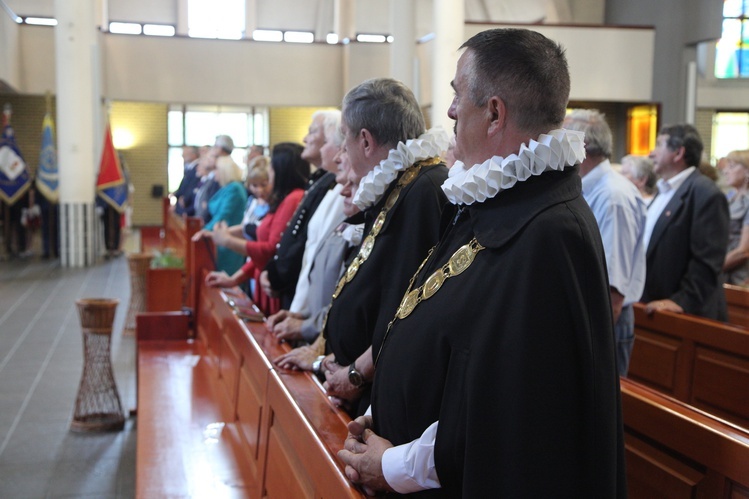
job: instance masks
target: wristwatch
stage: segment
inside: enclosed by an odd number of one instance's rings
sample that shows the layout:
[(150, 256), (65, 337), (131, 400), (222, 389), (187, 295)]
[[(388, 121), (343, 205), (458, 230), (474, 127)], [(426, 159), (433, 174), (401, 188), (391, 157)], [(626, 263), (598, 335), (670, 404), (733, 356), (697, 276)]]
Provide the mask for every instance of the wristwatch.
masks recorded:
[(316, 359), (312, 364), (312, 370), (314, 374), (318, 376), (322, 374), (321, 370), (322, 366), (322, 362), (325, 358), (325, 355), (321, 355), (316, 358)]
[(364, 384), (364, 378), (361, 372), (357, 370), (355, 366), (355, 361), (348, 367), (348, 375), (349, 381), (353, 386), (358, 388)]

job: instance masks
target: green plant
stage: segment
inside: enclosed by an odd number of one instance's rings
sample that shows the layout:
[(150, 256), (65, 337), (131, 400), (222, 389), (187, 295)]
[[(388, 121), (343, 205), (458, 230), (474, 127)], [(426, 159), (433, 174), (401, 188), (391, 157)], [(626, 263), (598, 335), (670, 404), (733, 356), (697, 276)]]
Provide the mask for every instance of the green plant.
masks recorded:
[(155, 251), (150, 265), (152, 269), (161, 268), (177, 268), (184, 269), (185, 266), (184, 259), (176, 255), (174, 249), (170, 248), (166, 248), (163, 252)]

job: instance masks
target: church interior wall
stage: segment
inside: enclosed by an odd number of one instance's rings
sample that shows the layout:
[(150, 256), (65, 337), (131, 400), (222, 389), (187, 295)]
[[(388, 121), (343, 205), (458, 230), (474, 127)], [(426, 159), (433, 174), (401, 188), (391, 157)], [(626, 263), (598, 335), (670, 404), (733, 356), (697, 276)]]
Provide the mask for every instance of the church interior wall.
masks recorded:
[(152, 197), (151, 190), (154, 185), (167, 186), (167, 170), (165, 166), (168, 162), (167, 112), (168, 105), (160, 103), (130, 102), (112, 101), (110, 107), (109, 119), (112, 129), (125, 129), (133, 134), (131, 147), (120, 150), (129, 172), (133, 190), (130, 204), (133, 208), (132, 217), (132, 224), (136, 226), (149, 225), (160, 225), (162, 217), (162, 199)]
[(20, 27), (4, 12), (0, 9), (0, 92), (5, 85), (14, 88), (18, 88), (21, 82), (20, 73), (21, 69), (20, 60), (19, 35)]

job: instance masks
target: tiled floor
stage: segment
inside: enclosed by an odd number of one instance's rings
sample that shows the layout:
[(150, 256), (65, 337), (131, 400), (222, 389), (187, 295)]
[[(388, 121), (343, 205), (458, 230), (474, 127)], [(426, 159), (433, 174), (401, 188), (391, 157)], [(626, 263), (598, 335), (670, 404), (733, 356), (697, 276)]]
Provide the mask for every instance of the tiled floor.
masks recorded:
[(121, 401), (126, 414), (135, 405), (135, 337), (122, 335), (130, 290), (126, 257), (122, 256), (87, 269), (62, 269), (58, 262), (33, 259), (0, 262), (0, 498), (132, 498), (135, 490), (135, 419), (127, 417), (123, 431), (98, 433), (74, 433), (69, 430), (83, 366), (82, 334), (74, 300), (86, 297), (110, 297), (119, 299), (111, 343), (111, 357)]

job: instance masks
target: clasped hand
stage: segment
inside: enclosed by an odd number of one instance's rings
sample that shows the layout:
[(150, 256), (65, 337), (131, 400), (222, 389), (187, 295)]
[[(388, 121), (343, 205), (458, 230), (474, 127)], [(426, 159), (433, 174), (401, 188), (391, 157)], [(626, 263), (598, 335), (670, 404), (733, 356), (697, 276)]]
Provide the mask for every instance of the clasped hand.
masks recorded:
[(361, 416), (348, 424), (349, 433), (344, 445), (344, 449), (338, 452), (338, 457), (346, 464), (345, 473), (351, 482), (360, 485), (367, 495), (373, 496), (380, 492), (393, 491), (385, 479), (382, 469), (382, 458), (385, 451), (393, 446), (391, 442), (375, 434), (371, 428), (373, 423), (371, 416)]

